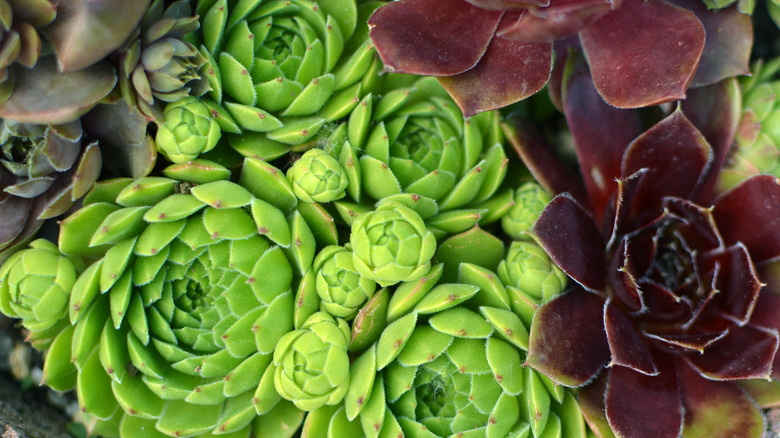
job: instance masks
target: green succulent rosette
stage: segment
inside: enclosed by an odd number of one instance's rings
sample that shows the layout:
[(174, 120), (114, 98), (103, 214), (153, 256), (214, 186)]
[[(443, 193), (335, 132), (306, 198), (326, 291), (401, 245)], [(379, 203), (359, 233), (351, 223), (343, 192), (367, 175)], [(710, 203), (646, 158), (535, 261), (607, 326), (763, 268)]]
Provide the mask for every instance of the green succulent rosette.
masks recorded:
[(498, 275), (505, 284), (515, 286), (526, 294), (540, 301), (545, 302), (561, 293), (566, 287), (568, 278), (564, 272), (554, 263), (540, 246), (533, 242), (522, 242), (516, 241), (511, 244), (505, 259), (501, 261), (498, 267)]
[(760, 61), (753, 65), (753, 75), (742, 80), (741, 84), (743, 92), (742, 115), (734, 146), (719, 177), (718, 186), (719, 190), (727, 190), (750, 176), (761, 173), (773, 175), (780, 178), (780, 75), (780, 58), (764, 63)]
[(205, 63), (205, 59), (195, 46), (183, 39), (188, 34), (196, 30), (199, 26), (198, 17), (192, 15), (192, 9), (188, 0), (178, 0), (165, 7), (164, 0), (154, 0), (149, 8), (135, 33), (119, 52), (121, 58), (119, 64), (119, 83), (122, 95), (129, 107), (135, 108), (148, 119), (161, 118), (164, 102), (176, 102), (190, 95), (201, 96), (208, 90), (208, 85), (198, 72)]
[(306, 225), (295, 219), (299, 216), (286, 201), (289, 187), (263, 184), (266, 163), (247, 159), (238, 177), (232, 180), (230, 170), (204, 159), (165, 168), (163, 177), (109, 180), (98, 185), (85, 199), (83, 207), (62, 222), (58, 248), (66, 254), (79, 254), (95, 260), (78, 278), (70, 291), (69, 316), (72, 326), (55, 339), (47, 356), (44, 373), (50, 385), (61, 390), (75, 386), (82, 410), (88, 414), (94, 432), (123, 437), (194, 436), (263, 436), (273, 430), (296, 428), (303, 414), (290, 402), (275, 403), (271, 414), (259, 417), (258, 387), (273, 381), (273, 352), (282, 337), (293, 329), (293, 278), (298, 259), (306, 259), (292, 242), (304, 240), (313, 254), (315, 242), (296, 237)]
[(320, 149), (310, 149), (303, 154), (290, 168), (287, 172), (287, 177), (290, 182), (297, 197), (304, 202), (312, 202), (327, 203), (344, 197), (348, 182), (347, 174), (342, 168), (337, 159)]
[(586, 427), (574, 395), (523, 364), (528, 344), (528, 328), (538, 301), (513, 286), (505, 286), (495, 272), (475, 264), (461, 263), (456, 283), (441, 282), (444, 265), (435, 264), (423, 278), (398, 285), (390, 298), (379, 305), (369, 302), (361, 312), (364, 317), (362, 328), (353, 324), (353, 343), (362, 336), (360, 330), (377, 331), (376, 340), (369, 344), (350, 365), (350, 384), (342, 406), (324, 406), (310, 413), (303, 427), (313, 437), (331, 436), (378, 437), (384, 436), (465, 437), (586, 437)]
[(314, 261), (313, 268), (316, 274), (314, 287), (320, 300), (320, 306), (329, 314), (349, 321), (354, 318), (358, 311), (373, 295), (376, 290), (376, 283), (371, 279), (361, 275), (354, 266), (353, 259), (353, 253), (348, 248), (333, 245), (322, 249), (317, 255)]
[[(359, 10), (354, 0), (250, 0), (203, 0), (198, 3), (197, 11), (201, 18), (201, 29), (191, 39), (198, 47), (207, 60), (202, 72), (210, 84), (209, 101), (224, 131), (235, 134), (230, 136), (230, 144), (243, 155), (269, 160), (287, 153), (291, 147), (310, 148), (324, 124), (345, 116), (377, 82), (381, 64), (367, 36), (367, 29), (358, 29)], [(361, 17), (373, 10), (365, 6)]]
[(274, 385), (277, 392), (284, 398), (291, 401), (299, 408), (305, 411), (314, 410), (324, 405), (335, 405), (342, 401), (349, 385), (349, 357), (347, 351), (349, 335), (349, 327), (345, 321), (320, 312), (309, 317), (301, 328), (288, 333), (281, 338), (274, 352), (273, 362), (275, 367), (274, 376)]
[(419, 212), (430, 229), (439, 237), (464, 231), (478, 223), (485, 224), (498, 220), (512, 205), (511, 190), (498, 191), (506, 175), (508, 161), (501, 143), (503, 139), (498, 122), (498, 112), (486, 112), (465, 120), (454, 102), (434, 78), (389, 74), (379, 97), (367, 96), (350, 114), (345, 127), (335, 130), (326, 143), (326, 150), (339, 160), (349, 177), (348, 198), (336, 203), (340, 213), (364, 210), (367, 203), (389, 198), (406, 204)]
[(210, 110), (205, 104), (194, 97), (188, 97), (167, 105), (164, 111), (164, 121), (158, 125), (156, 140), (157, 149), (170, 161), (174, 163), (182, 163), (193, 160), (200, 155), (213, 149), (217, 144), (221, 136), (221, 130), (218, 123), (211, 115)]
[(551, 200), (550, 196), (537, 182), (528, 182), (520, 186), (514, 193), (514, 204), (501, 219), (501, 227), (505, 233), (513, 239), (518, 240), (531, 240), (531, 237), (527, 233), (538, 218), (541, 213)]
[(31, 332), (28, 338), (36, 348), (44, 349), (68, 323), (67, 317), (70, 292), (78, 276), (84, 269), (84, 262), (78, 257), (62, 255), (55, 244), (43, 239), (39, 239), (30, 243), (29, 248), (15, 252), (0, 267), (0, 312), (10, 317), (20, 318), (25, 329)]
[(379, 206), (376, 210), (362, 214), (351, 225), (350, 244), (353, 250), (353, 263), (357, 272), (384, 287), (404, 281), (413, 281), (419, 279), (429, 270), (432, 258), (436, 250), (436, 240), (432, 232), (428, 230), (420, 215), (410, 208), (398, 203), (388, 202)]

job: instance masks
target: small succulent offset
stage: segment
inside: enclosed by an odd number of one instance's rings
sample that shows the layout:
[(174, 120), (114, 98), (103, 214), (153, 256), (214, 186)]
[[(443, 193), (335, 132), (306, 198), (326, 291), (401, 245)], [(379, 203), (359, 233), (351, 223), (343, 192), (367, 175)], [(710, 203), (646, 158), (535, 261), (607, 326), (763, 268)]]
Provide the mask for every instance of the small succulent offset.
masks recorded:
[(96, 143), (83, 146), (81, 125), (78, 120), (70, 123), (52, 126), (21, 123), (10, 120), (0, 120), (0, 218), (0, 262), (12, 251), (29, 241), (43, 224), (43, 220), (55, 217), (64, 213), (91, 188), (100, 173), (102, 161), (100, 151)]
[(208, 90), (208, 84), (201, 76), (199, 71), (206, 61), (195, 46), (183, 39), (199, 27), (198, 17), (193, 15), (189, 0), (179, 0), (166, 7), (164, 0), (154, 0), (135, 33), (119, 52), (121, 57), (119, 63), (119, 85), (127, 105), (136, 109), (150, 120), (161, 117), (165, 102), (176, 102), (190, 95), (200, 96)]
[(164, 121), (158, 124), (158, 129), (156, 137), (156, 144), (158, 151), (165, 155), (168, 160), (174, 163), (183, 163), (195, 159), (202, 154), (211, 150), (216, 146), (221, 136), (220, 126), (212, 116), (209, 107), (195, 97), (187, 97), (166, 106), (164, 112)]
[(360, 274), (354, 266), (352, 251), (344, 247), (333, 245), (321, 249), (314, 261), (313, 268), (316, 273), (315, 287), (323, 309), (329, 314), (348, 321), (352, 320), (362, 306), (373, 296), (376, 289), (376, 282), (369, 278)]
[(348, 184), (348, 176), (339, 163), (337, 159), (320, 149), (315, 148), (307, 151), (295, 162), (287, 172), (287, 177), (296, 196), (302, 201), (324, 203), (335, 201), (343, 197)]
[[(535, 239), (578, 285), (538, 308), (531, 326), (527, 363), (560, 384), (578, 387), (581, 406), (590, 426), (602, 436), (632, 437), (727, 436), (761, 437), (765, 422), (756, 401), (778, 396), (774, 382), (778, 377), (778, 337), (780, 301), (775, 294), (778, 281), (764, 269), (780, 256), (780, 187), (776, 178), (767, 175), (753, 176), (717, 198), (711, 191), (736, 131), (739, 93), (734, 79), (691, 95), (681, 107), (630, 142), (620, 143), (637, 127), (618, 123), (633, 115), (602, 104), (586, 72), (573, 66), (564, 86), (564, 102), (574, 94), (596, 105), (565, 108), (580, 158), (600, 157), (597, 166), (584, 173), (586, 184), (577, 191), (559, 194), (551, 201), (532, 228)], [(590, 137), (588, 126), (621, 126), (611, 138)], [(609, 191), (586, 182), (597, 175), (601, 181), (612, 181)]]
[[(749, 17), (733, 7), (710, 12), (700, 0), (682, 1), (646, 0), (553, 2), (548, 1), (438, 0), (401, 0), (387, 3), (370, 18), (371, 36), (387, 69), (396, 72), (436, 76), (467, 116), (483, 111), (503, 107), (536, 93), (548, 82), (553, 62), (553, 42), (562, 43), (555, 50), (555, 78), (562, 71), (567, 50), (564, 46), (581, 46), (588, 60), (599, 94), (611, 105), (624, 108), (647, 106), (683, 98), (687, 87), (713, 83), (726, 77), (747, 73), (747, 65), (752, 39), (752, 29)], [(730, 28), (728, 35), (707, 34), (716, 29)], [(565, 40), (578, 35), (578, 41)]]
[(528, 232), (543, 210), (551, 200), (550, 195), (538, 184), (534, 182), (529, 182), (520, 186), (514, 194), (514, 204), (505, 215), (501, 217), (501, 226), (504, 232), (513, 239), (518, 240), (532, 240)]

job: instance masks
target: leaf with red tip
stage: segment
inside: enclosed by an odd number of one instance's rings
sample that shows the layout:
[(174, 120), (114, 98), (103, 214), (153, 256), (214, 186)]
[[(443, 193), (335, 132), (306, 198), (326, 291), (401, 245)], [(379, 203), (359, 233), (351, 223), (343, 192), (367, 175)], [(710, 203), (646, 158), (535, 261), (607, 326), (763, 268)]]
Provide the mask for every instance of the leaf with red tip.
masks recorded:
[(673, 367), (664, 360), (657, 363), (660, 373), (656, 376), (648, 376), (621, 366), (613, 367), (610, 371), (606, 394), (606, 411), (611, 427), (617, 436), (636, 438), (677, 438), (681, 431), (683, 419), (683, 409), (677, 383), (677, 379)]
[[(583, 57), (576, 54), (569, 54), (563, 75), (562, 90), (563, 110), (573, 138), (580, 167), (591, 202), (594, 216), (597, 220), (601, 219), (609, 201), (617, 186), (616, 179), (621, 176), (620, 171), (621, 157), (631, 141), (637, 137), (641, 132), (636, 112), (618, 109), (605, 103), (594, 87), (588, 67)], [(604, 129), (605, 125), (611, 128)]]
[(532, 367), (551, 378), (555, 382), (568, 386), (580, 386), (591, 380), (602, 368), (609, 356), (609, 348), (602, 321), (603, 299), (580, 288), (574, 289), (544, 304), (537, 310), (531, 326), (528, 355), (525, 364)]
[(602, 291), (605, 286), (605, 275), (606, 262), (604, 252), (605, 246), (598, 229), (585, 209), (566, 193), (554, 198), (548, 205), (534, 224), (532, 231), (539, 243), (558, 266), (573, 279), (589, 290)]
[(101, 60), (125, 42), (141, 20), (149, 7), (150, 0), (71, 0), (59, 3), (56, 20), (44, 31), (54, 47), (60, 64), (61, 72), (75, 72), (90, 66)]
[(476, 7), (462, 0), (401, 0), (388, 3), (376, 10), (368, 21), (370, 36), (387, 70), (403, 73), (423, 75), (452, 75), (461, 73), (475, 66), (485, 52), (502, 15), (502, 11), (490, 11)]
[(652, 359), (651, 354), (639, 333), (629, 317), (611, 300), (604, 307), (604, 321), (611, 357), (610, 367), (615, 366), (623, 366), (646, 375), (657, 375), (658, 371)]
[(649, 129), (630, 144), (624, 154), (621, 169), (622, 175), (629, 175), (647, 167), (647, 172), (640, 181), (632, 200), (631, 210), (633, 218), (638, 213), (661, 208), (663, 196), (671, 196), (687, 199), (696, 187), (711, 158), (711, 150), (709, 144), (691, 122), (678, 110)]
[(464, 117), (470, 117), (480, 112), (501, 108), (526, 98), (536, 93), (546, 84), (551, 72), (552, 60), (552, 43), (526, 43), (506, 40), (501, 38), (494, 38), (488, 47), (483, 57), (475, 67), (463, 73), (453, 76), (439, 77), (438, 80), (453, 98), (463, 113)]
[(703, 255), (701, 259), (701, 265), (706, 270), (712, 269), (715, 264), (719, 265), (719, 273), (715, 287), (720, 291), (716, 296), (714, 304), (725, 314), (732, 316), (740, 324), (746, 324), (750, 319), (762, 286), (746, 248), (740, 242), (726, 249)]
[(701, 184), (693, 200), (707, 206), (712, 197), (712, 190), (734, 140), (742, 115), (741, 107), (742, 101), (741, 92), (738, 82), (734, 77), (712, 85), (689, 89), (686, 99), (682, 103), (683, 112), (696, 127), (700, 130), (711, 146), (714, 154), (713, 160), (707, 171), (707, 177)]
[(750, 15), (742, 13), (735, 7), (715, 9), (708, 9), (701, 0), (664, 0), (670, 3), (689, 10), (694, 13), (703, 25), (706, 33), (705, 45), (698, 68), (690, 86), (695, 87), (712, 84), (728, 77), (750, 74), (749, 63), (753, 39), (753, 28), (751, 22)]
[(73, 73), (58, 73), (54, 56), (50, 55), (41, 59), (32, 70), (16, 68), (15, 87), (12, 95), (0, 108), (0, 117), (11, 119), (25, 123), (46, 124), (62, 124), (76, 119), (85, 113), (112, 90), (116, 81), (116, 75), (110, 64), (103, 62)]
[(685, 91), (693, 77), (703, 50), (705, 39), (704, 27), (692, 12), (661, 1), (625, 0), (619, 8), (610, 12), (593, 24), (580, 32), (580, 38), (593, 75), (594, 82), (599, 92), (607, 103), (622, 108), (642, 107), (684, 98)]
[(759, 175), (749, 179), (725, 194), (715, 201), (713, 214), (726, 244), (730, 245), (738, 241), (743, 243), (749, 251), (754, 263), (760, 263), (780, 256), (780, 180), (770, 175)]
[(718, 438), (743, 437), (760, 437), (764, 429), (764, 422), (761, 412), (752, 400), (735, 384), (731, 382), (721, 382), (705, 379), (681, 362), (678, 367), (685, 411), (685, 417), (683, 435), (687, 438)]
[(611, 10), (613, 6), (611, 0), (551, 0), (548, 7), (531, 9), (511, 25), (498, 31), (497, 36), (515, 41), (538, 42), (551, 42), (574, 34), (595, 22)]
[(701, 374), (706, 377), (713, 380), (730, 380), (760, 378), (767, 379), (770, 375), (771, 367), (779, 345), (778, 332), (750, 325), (742, 327), (734, 325), (725, 336), (705, 349), (702, 354), (695, 353), (684, 357), (689, 364)]
[(557, 194), (567, 192), (581, 203), (587, 203), (587, 196), (583, 183), (577, 176), (575, 171), (564, 166), (563, 161), (554, 151), (554, 149), (529, 121), (515, 115), (507, 118), (502, 124), (503, 132), (514, 149), (536, 180), (549, 192)]
[(544, 7), (549, 5), (551, 0), (465, 0), (465, 1), (483, 9), (492, 10), (522, 10), (531, 7)]

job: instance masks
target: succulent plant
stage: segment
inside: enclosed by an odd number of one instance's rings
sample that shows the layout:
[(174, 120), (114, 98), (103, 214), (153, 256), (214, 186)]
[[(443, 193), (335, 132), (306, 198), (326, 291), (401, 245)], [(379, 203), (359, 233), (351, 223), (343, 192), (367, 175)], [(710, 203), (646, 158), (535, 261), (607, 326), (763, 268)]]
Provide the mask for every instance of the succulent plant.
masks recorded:
[(216, 146), (221, 136), (220, 126), (212, 116), (209, 108), (195, 97), (188, 97), (166, 105), (164, 113), (164, 121), (158, 124), (158, 129), (156, 137), (156, 144), (159, 151), (170, 161), (174, 163), (183, 163), (195, 159), (201, 154), (209, 151)]
[(329, 314), (349, 321), (354, 318), (358, 311), (373, 294), (376, 290), (376, 283), (372, 280), (359, 274), (354, 266), (352, 250), (342, 247), (333, 245), (324, 248), (318, 253), (313, 264), (313, 268), (316, 272), (315, 286), (322, 308)]
[(349, 385), (349, 357), (347, 353), (349, 334), (349, 327), (344, 320), (334, 318), (326, 313), (315, 313), (307, 319), (301, 328), (287, 333), (280, 339), (274, 352), (274, 384), (277, 391), (282, 397), (291, 401), (299, 408), (306, 411), (314, 410), (324, 405), (335, 405), (342, 401)]
[(234, 183), (229, 170), (210, 161), (197, 160), (163, 169), (164, 177), (108, 180), (97, 185), (85, 199), (83, 207), (62, 222), (58, 248), (66, 254), (82, 254), (96, 261), (83, 270), (70, 291), (69, 315), (72, 326), (55, 339), (46, 359), (47, 380), (65, 388), (75, 385), (82, 409), (102, 427), (113, 425), (105, 435), (136, 436), (185, 436), (234, 433), (264, 435), (289, 419), (285, 412), (302, 419), (291, 403), (279, 403), (271, 417), (258, 417), (256, 391), (263, 382), (272, 382), (272, 352), (284, 335), (293, 329), (293, 265), (277, 242), (258, 233), (261, 229), (278, 239), (276, 232), (293, 234), (283, 212), (261, 197), (283, 199), (271, 185), (256, 186), (263, 163), (248, 161)]
[(737, 134), (735, 147), (730, 153), (729, 159), (718, 180), (718, 189), (724, 191), (733, 187), (746, 178), (760, 173), (769, 174), (780, 177), (780, 100), (780, 79), (776, 78), (780, 70), (780, 58), (765, 64), (760, 61), (753, 65), (753, 76), (742, 82), (743, 100), (740, 126)]
[[(342, 117), (365, 92), (361, 80), (374, 81), (375, 74), (367, 74), (371, 68), (375, 73), (379, 68), (373, 49), (364, 32), (356, 32), (358, 9), (354, 0), (341, 2), (300, 0), (291, 0), (288, 4), (266, 1), (205, 0), (198, 3), (197, 12), (202, 18), (202, 27), (193, 39), (208, 61), (203, 71), (211, 87), (211, 104), (226, 132), (244, 135), (231, 137), (231, 144), (244, 155), (265, 159), (272, 159), (284, 154), (293, 146), (310, 143), (326, 122)], [(353, 34), (365, 41), (354, 42), (358, 49), (345, 51), (345, 45)]]
[(549, 202), (552, 200), (549, 194), (538, 184), (534, 182), (527, 182), (519, 187), (514, 194), (514, 204), (505, 215), (501, 217), (501, 226), (505, 233), (515, 240), (530, 240), (531, 238), (528, 232), (533, 224)]
[(47, 0), (21, 1), (17, 0), (1, 0), (0, 5), (0, 47), (3, 55), (0, 61), (0, 105), (10, 96), (13, 85), (13, 80), (6, 82), (9, 77), (8, 67), (15, 63), (31, 69), (39, 59), (43, 45), (39, 29), (48, 26), (57, 16), (57, 5)]
[(351, 225), (350, 244), (353, 249), (353, 261), (355, 269), (363, 276), (377, 282), (382, 287), (402, 282), (415, 281), (425, 275), (430, 267), (430, 261), (436, 251), (436, 240), (431, 231), (427, 229), (421, 217), (414, 210), (398, 203), (388, 202), (379, 206), (376, 210), (362, 214)]
[(567, 277), (549, 258), (543, 249), (535, 243), (529, 242), (511, 242), (506, 258), (498, 265), (498, 274), (504, 284), (515, 286), (526, 294), (540, 301), (545, 302), (558, 295), (565, 289), (567, 282)]
[(190, 95), (200, 96), (208, 90), (207, 82), (201, 76), (199, 71), (206, 61), (195, 46), (185, 40), (186, 35), (199, 28), (198, 16), (193, 16), (189, 0), (178, 0), (165, 7), (164, 0), (154, 0), (133, 36), (119, 51), (121, 58), (119, 62), (119, 84), (126, 103), (151, 120), (158, 118), (162, 115), (162, 107), (165, 102), (176, 102)]
[(36, 348), (44, 349), (67, 323), (69, 296), (77, 277), (84, 269), (84, 262), (77, 257), (67, 257), (61, 254), (53, 243), (43, 239), (39, 239), (30, 243), (29, 248), (15, 252), (0, 268), (0, 311), (7, 316), (22, 319), (23, 326), (33, 334), (28, 337), (35, 341)]
[[(712, 83), (729, 76), (746, 73), (752, 35), (750, 19), (733, 7), (712, 12), (698, 0), (684, 1), (642, 0), (573, 2), (456, 0), (402, 0), (384, 5), (369, 20), (370, 34), (387, 69), (395, 72), (437, 76), (467, 116), (483, 111), (503, 107), (536, 93), (548, 82), (553, 58), (553, 43), (575, 35), (579, 36), (579, 42), (567, 42), (563, 45), (581, 46), (593, 72), (593, 79), (601, 96), (611, 105), (624, 108), (640, 107), (683, 98), (687, 87)], [(556, 51), (555, 70), (562, 71), (567, 50), (561, 46)], [(728, 35), (713, 31), (727, 27), (731, 30)], [(644, 54), (640, 60), (635, 57), (636, 52)]]
[(101, 153), (96, 143), (82, 145), (82, 131), (79, 121), (53, 126), (20, 123), (9, 120), (0, 120), (0, 188), (0, 215), (2, 222), (0, 229), (0, 261), (16, 248), (30, 240), (46, 219), (55, 217), (67, 211), (77, 199), (81, 198), (91, 187), (99, 175), (101, 167)]
[(343, 197), (348, 184), (348, 178), (346, 173), (342, 168), (337, 159), (320, 149), (315, 148), (307, 151), (294, 163), (287, 172), (287, 176), (297, 197), (305, 202), (314, 202), (325, 203), (337, 200)]
[[(762, 269), (779, 255), (780, 186), (776, 178), (765, 175), (751, 177), (723, 195), (713, 196), (713, 185), (737, 130), (739, 91), (734, 78), (691, 94), (685, 104), (630, 142), (621, 143), (637, 128), (626, 122), (636, 115), (607, 106), (599, 98), (587, 72), (572, 64), (564, 85), (563, 103), (586, 183), (576, 194), (560, 193), (549, 203), (531, 230), (536, 240), (576, 285), (566, 293), (540, 306), (532, 321), (527, 363), (560, 384), (579, 387), (579, 401), (589, 424), (599, 435), (624, 437), (731, 436), (760, 437), (765, 426), (760, 409), (753, 401), (777, 392), (767, 380), (777, 379), (778, 321), (780, 303), (774, 293), (777, 279)], [(592, 126), (615, 126), (609, 137), (592, 136)], [(589, 185), (588, 179), (613, 182), (610, 186)], [(527, 163), (538, 171), (543, 163)], [(598, 157), (598, 165), (590, 165), (591, 157)]]

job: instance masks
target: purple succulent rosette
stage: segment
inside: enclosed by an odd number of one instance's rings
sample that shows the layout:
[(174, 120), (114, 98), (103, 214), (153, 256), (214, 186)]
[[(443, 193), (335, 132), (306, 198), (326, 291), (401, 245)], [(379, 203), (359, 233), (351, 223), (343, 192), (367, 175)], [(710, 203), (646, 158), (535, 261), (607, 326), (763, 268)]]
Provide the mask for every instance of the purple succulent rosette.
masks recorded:
[(500, 108), (523, 99), (539, 91), (547, 82), (559, 80), (568, 46), (581, 47), (589, 62), (597, 90), (608, 104), (623, 108), (642, 107), (683, 98), (688, 87), (714, 83), (721, 79), (748, 72), (748, 60), (753, 34), (749, 16), (740, 13), (736, 7), (711, 12), (698, 0), (402, 0), (384, 5), (370, 18), (371, 37), (388, 70), (404, 73), (437, 76), (467, 116), (486, 110)]
[[(585, 68), (575, 64), (564, 84), (563, 102), (573, 137), (586, 187), (554, 197), (531, 231), (553, 260), (578, 284), (567, 293), (541, 306), (532, 323), (527, 364), (566, 386), (580, 387), (580, 403), (591, 427), (601, 436), (635, 437), (723, 436), (761, 436), (764, 424), (758, 405), (778, 394), (769, 380), (780, 378), (777, 354), (780, 305), (777, 278), (767, 271), (780, 255), (780, 183), (770, 175), (753, 176), (722, 195), (713, 196), (714, 184), (737, 127), (739, 90), (734, 79), (697, 90), (680, 108), (631, 141), (638, 128), (634, 112), (609, 107), (600, 100)], [(543, 171), (556, 166), (539, 155), (533, 162), (532, 146), (521, 145), (512, 134), (532, 170), (550, 187), (576, 186), (576, 181), (562, 182), (559, 173)], [(593, 127), (606, 125), (616, 128), (600, 139)]]

